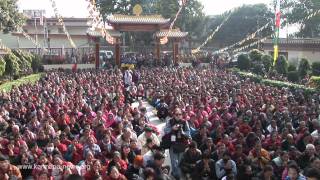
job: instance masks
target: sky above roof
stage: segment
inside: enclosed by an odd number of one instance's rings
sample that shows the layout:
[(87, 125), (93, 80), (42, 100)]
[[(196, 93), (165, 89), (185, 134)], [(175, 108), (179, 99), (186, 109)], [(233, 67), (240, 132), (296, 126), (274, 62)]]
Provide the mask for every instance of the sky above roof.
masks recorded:
[[(220, 14), (226, 11), (245, 4), (251, 4), (264, 3), (269, 5), (272, 0), (198, 0), (204, 5), (204, 11), (206, 15), (215, 15)], [(55, 0), (56, 2), (57, 8), (60, 14), (64, 17), (88, 17), (88, 9), (87, 11), (88, 2), (85, 0)], [(37, 9), (41, 9), (46, 11), (46, 17), (53, 17), (54, 15), (53, 9), (51, 5), (50, 0), (18, 0), (18, 6), (20, 11), (25, 10)], [(298, 27), (290, 27), (287, 29), (283, 29), (280, 33), (280, 37), (286, 37), (287, 31), (289, 34), (296, 31)]]
[[(204, 6), (204, 12), (208, 15), (215, 15), (223, 13), (223, 12), (242, 5), (245, 4), (251, 4), (262, 3), (269, 4), (271, 0), (199, 0)], [(59, 11), (64, 17), (87, 17), (88, 15), (87, 7), (88, 3), (86, 0), (55, 0)], [(18, 0), (18, 5), (20, 10), (27, 9), (42, 9), (46, 10), (47, 18), (54, 15), (51, 4), (49, 0)]]

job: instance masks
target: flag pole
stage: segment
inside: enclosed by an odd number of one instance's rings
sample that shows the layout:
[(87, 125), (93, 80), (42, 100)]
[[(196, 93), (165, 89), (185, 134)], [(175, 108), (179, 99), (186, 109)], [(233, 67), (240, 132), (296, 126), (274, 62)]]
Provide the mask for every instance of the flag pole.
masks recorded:
[(280, 4), (280, 0), (276, 0), (276, 4), (275, 17), (275, 22), (274, 39), (274, 59), (273, 66), (275, 66), (279, 55), (279, 33), (280, 29), (281, 15)]

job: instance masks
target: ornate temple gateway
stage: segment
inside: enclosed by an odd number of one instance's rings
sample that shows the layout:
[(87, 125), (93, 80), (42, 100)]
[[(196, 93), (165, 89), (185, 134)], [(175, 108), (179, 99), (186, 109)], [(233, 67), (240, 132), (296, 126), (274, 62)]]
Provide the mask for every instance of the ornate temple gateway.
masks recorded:
[[(115, 14), (107, 17), (107, 23), (114, 28), (108, 32), (115, 40), (114, 44), (115, 48), (115, 57), (116, 65), (120, 66), (121, 62), (120, 61), (120, 53), (121, 55), (120, 47), (121, 43), (122, 32), (154, 32), (154, 35), (156, 43), (155, 53), (158, 61), (160, 61), (160, 53), (161, 49), (160, 38), (166, 37), (170, 39), (173, 49), (173, 60), (175, 64), (178, 60), (179, 54), (179, 43), (181, 39), (185, 38), (188, 34), (188, 32), (182, 32), (178, 29), (174, 29), (169, 32), (169, 28), (171, 23), (171, 19), (166, 19), (160, 15), (141, 15), (142, 11), (141, 7), (139, 5), (134, 8), (134, 15), (127, 15)], [(102, 36), (99, 30), (94, 31), (88, 31), (87, 35), (94, 39), (95, 39), (96, 45), (96, 66), (99, 67), (99, 40)]]

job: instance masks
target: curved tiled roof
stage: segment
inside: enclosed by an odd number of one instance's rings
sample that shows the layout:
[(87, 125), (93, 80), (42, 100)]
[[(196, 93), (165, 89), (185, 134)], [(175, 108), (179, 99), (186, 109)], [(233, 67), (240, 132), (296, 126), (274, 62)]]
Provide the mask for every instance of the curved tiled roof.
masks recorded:
[(125, 23), (132, 24), (165, 24), (170, 22), (170, 19), (166, 19), (164, 18), (160, 15), (142, 15), (138, 16), (122, 15), (117, 14), (107, 17), (107, 21), (110, 23), (119, 24)]
[[(287, 38), (289, 39), (284, 38), (280, 38), (279, 41), (280, 44), (320, 44), (320, 39), (312, 38)], [(273, 39), (268, 39), (264, 42), (268, 44), (271, 43), (271, 44), (273, 43)]]
[[(87, 35), (94, 37), (101, 37), (102, 35), (100, 31), (88, 29), (86, 33), (87, 33)], [(118, 31), (112, 30), (108, 30), (109, 34), (113, 37), (120, 37), (123, 35)]]
[(174, 31), (174, 30), (169, 32), (167, 31), (162, 31), (156, 32), (156, 37), (166, 37), (164, 36), (171, 37), (176, 37), (180, 38), (185, 37), (188, 35), (188, 32)]

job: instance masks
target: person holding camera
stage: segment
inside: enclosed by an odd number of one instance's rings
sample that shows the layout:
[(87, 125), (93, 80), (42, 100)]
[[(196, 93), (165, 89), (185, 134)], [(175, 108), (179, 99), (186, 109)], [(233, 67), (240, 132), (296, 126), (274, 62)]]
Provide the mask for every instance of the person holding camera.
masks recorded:
[(172, 175), (177, 179), (181, 178), (181, 173), (179, 167), (183, 154), (185, 151), (188, 145), (188, 141), (190, 137), (190, 129), (188, 124), (187, 121), (183, 120), (182, 117), (182, 111), (180, 108), (176, 108), (173, 114), (173, 118), (168, 121), (167, 121), (166, 125), (164, 129), (165, 136), (170, 138), (170, 145), (169, 152), (171, 160), (172, 171)]

